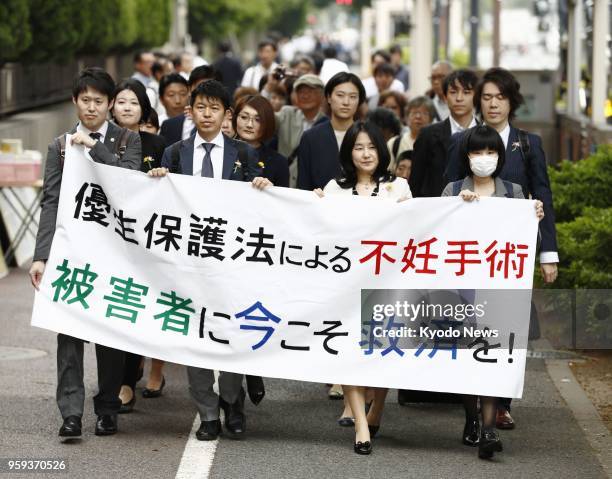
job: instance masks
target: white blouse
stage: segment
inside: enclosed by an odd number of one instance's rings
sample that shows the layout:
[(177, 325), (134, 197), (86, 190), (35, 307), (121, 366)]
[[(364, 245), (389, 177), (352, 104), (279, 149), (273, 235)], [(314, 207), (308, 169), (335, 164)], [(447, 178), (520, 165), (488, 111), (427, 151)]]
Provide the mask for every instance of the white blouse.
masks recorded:
[[(397, 200), (401, 198), (412, 198), (411, 191), (407, 179), (397, 177), (393, 182), (384, 182), (380, 183), (377, 198), (384, 198)], [(331, 179), (324, 188), (323, 191), (325, 195), (334, 194), (352, 195), (352, 188), (341, 188), (335, 179)]]

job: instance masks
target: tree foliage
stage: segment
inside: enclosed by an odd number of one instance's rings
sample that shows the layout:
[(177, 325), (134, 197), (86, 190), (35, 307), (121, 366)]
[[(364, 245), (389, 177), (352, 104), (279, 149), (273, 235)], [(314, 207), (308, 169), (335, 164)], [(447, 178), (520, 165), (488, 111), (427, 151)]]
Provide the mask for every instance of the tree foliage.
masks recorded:
[(21, 0), (4, 0), (0, 5), (0, 63), (3, 61), (9, 61), (17, 59), (21, 53), (29, 47), (32, 41), (31, 28), (29, 22), (29, 4)]

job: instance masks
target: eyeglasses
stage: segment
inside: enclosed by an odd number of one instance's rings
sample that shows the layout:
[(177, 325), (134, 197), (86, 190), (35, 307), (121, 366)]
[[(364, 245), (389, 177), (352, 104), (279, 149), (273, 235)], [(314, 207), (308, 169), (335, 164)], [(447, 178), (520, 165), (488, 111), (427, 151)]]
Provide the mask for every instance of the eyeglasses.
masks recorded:
[(259, 116), (252, 116), (245, 113), (241, 113), (238, 115), (238, 119), (247, 124), (250, 120), (251, 121), (255, 124), (259, 124), (261, 120)]
[(434, 74), (429, 77), (430, 80), (443, 80), (446, 76), (447, 75), (441, 74)]

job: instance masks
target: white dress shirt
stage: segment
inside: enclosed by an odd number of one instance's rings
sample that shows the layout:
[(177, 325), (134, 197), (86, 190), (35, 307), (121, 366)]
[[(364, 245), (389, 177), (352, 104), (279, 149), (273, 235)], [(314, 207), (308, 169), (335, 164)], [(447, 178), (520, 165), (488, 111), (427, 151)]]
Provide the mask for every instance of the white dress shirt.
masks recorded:
[[(222, 179), (224, 148), (224, 138), (222, 133), (220, 130), (216, 137), (210, 142), (215, 145), (210, 152), (213, 169), (213, 177), (216, 179)], [(209, 142), (202, 138), (199, 133), (196, 133), (194, 141), (193, 168), (193, 176), (201, 176), (202, 172), (202, 164), (206, 151), (203, 144)]]
[(249, 67), (246, 71), (242, 79), (241, 86), (244, 87), (251, 87), (257, 89), (259, 92), (259, 85), (262, 77), (273, 71), (279, 65), (275, 62), (273, 62), (268, 69), (265, 68), (259, 63), (254, 66)]
[(183, 123), (182, 134), (182, 139), (184, 140), (190, 137), (192, 132), (195, 125), (192, 119), (191, 118), (186, 116)]
[(477, 125), (477, 123), (475, 117), (472, 117), (472, 119), (468, 127), (466, 128), (462, 127), (457, 121), (456, 122), (452, 115), (449, 115), (450, 124), (451, 130), (451, 136), (459, 132), (462, 132)]
[[(541, 251), (539, 259), (541, 264), (552, 263), (558, 263), (559, 259), (558, 252), (554, 251)], [(504, 146), (507, 152), (510, 132), (511, 128), (509, 122), (504, 129), (499, 133), (502, 139)]]

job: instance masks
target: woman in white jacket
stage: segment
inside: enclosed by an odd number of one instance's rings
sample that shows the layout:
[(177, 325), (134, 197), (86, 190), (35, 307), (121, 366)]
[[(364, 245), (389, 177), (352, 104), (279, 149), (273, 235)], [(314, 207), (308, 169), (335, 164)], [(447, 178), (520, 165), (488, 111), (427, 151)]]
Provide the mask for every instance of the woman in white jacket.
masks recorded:
[[(336, 194), (368, 196), (402, 201), (412, 197), (408, 183), (404, 178), (397, 178), (388, 171), (390, 155), (382, 133), (378, 127), (370, 122), (357, 121), (347, 131), (340, 148), (341, 177), (330, 181), (323, 190), (317, 188), (315, 192), (320, 196)], [(361, 386), (342, 385), (344, 393), (354, 415), (356, 436), (353, 450), (359, 454), (370, 454), (372, 450), (371, 439), (378, 430), (387, 393), (387, 388), (374, 388), (374, 399), (366, 416), (365, 409), (365, 394), (366, 388)]]

